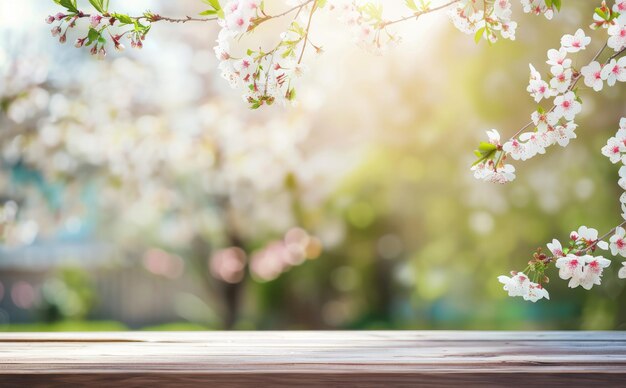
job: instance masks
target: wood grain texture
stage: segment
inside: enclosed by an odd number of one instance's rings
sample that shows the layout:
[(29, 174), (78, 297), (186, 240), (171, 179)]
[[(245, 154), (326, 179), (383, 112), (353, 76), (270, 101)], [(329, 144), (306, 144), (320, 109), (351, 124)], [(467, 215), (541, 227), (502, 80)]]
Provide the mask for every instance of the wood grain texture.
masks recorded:
[(178, 387), (213, 386), (235, 387), (246, 386), (329, 386), (346, 387), (463, 386), (587, 386), (592, 385), (626, 387), (626, 332), (479, 332), (421, 331), (303, 332), (167, 332), (83, 333), (0, 333), (0, 387), (65, 387), (69, 386), (138, 387), (153, 385)]

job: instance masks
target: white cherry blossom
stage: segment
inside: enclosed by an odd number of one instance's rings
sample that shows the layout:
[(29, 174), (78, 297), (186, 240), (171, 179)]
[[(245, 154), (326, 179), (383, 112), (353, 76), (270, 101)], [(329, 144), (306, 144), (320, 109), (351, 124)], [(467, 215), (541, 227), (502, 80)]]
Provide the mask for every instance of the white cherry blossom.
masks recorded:
[(608, 157), (612, 164), (619, 163), (622, 159), (622, 152), (626, 152), (626, 147), (622, 141), (619, 141), (616, 137), (612, 137), (608, 139), (607, 143), (601, 150), (602, 154)]
[(577, 126), (573, 121), (569, 121), (564, 125), (559, 125), (555, 127), (552, 136), (556, 143), (565, 148), (569, 143), (570, 139), (576, 138), (575, 130)]
[(555, 65), (557, 66), (552, 66), (551, 70), (554, 77), (550, 81), (550, 87), (559, 93), (565, 93), (571, 85), (573, 73), (572, 70), (573, 69), (565, 68), (559, 65)]
[[(618, 184), (622, 189), (626, 190), (626, 166), (621, 166), (619, 172), (620, 179), (618, 180)], [(625, 193), (620, 197), (620, 201), (623, 205), (624, 204), (626, 203), (626, 193)]]
[(486, 131), (488, 138), (489, 143), (498, 146), (500, 145), (500, 137), (501, 139), (499, 132), (495, 129), (490, 130)]
[(613, 59), (602, 68), (601, 73), (601, 77), (606, 80), (608, 85), (612, 86), (618, 81), (622, 82), (626, 81), (626, 56), (618, 59), (620, 60)]
[(622, 262), (622, 266), (619, 270), (618, 273), (618, 277), (621, 279), (626, 279), (626, 261), (624, 262)]
[(547, 290), (541, 285), (530, 281), (527, 294), (523, 295), (523, 299), (527, 301), (536, 302), (543, 298), (549, 300), (549, 294)]
[(540, 113), (536, 111), (531, 114), (531, 119), (539, 132), (544, 132), (551, 128), (558, 122), (559, 118), (556, 113), (552, 112), (544, 113)]
[(603, 273), (603, 269), (610, 265), (611, 261), (600, 256), (595, 257), (587, 255), (584, 256), (586, 264), (584, 267), (582, 276), (578, 280), (579, 285), (587, 290), (591, 289), (595, 285), (601, 285), (601, 277)]
[(516, 139), (512, 139), (503, 145), (503, 150), (509, 154), (514, 160), (524, 160), (528, 159), (528, 154), (526, 144), (521, 142)]
[(565, 49), (566, 52), (575, 53), (585, 49), (587, 45), (591, 42), (591, 38), (586, 36), (583, 30), (579, 28), (574, 35), (565, 34), (561, 39), (561, 48)]
[(562, 95), (557, 96), (554, 100), (555, 107), (554, 110), (555, 114), (559, 117), (563, 117), (569, 121), (573, 120), (578, 113), (582, 110), (582, 106), (580, 102), (576, 101), (576, 97), (574, 93), (570, 91)]
[(567, 287), (574, 288), (578, 286), (583, 275), (583, 270), (585, 263), (585, 259), (582, 257), (570, 254), (567, 255), (556, 260), (555, 266), (559, 269), (559, 277), (564, 280), (570, 280)]
[(607, 32), (609, 36), (607, 42), (607, 46), (611, 48), (616, 52), (621, 50), (626, 47), (626, 10), (623, 10), (618, 18), (613, 20), (613, 24), (608, 27)]
[(563, 251), (561, 243), (556, 239), (552, 239), (552, 243), (548, 243), (547, 246), (550, 251), (553, 255), (554, 256), (558, 258), (565, 257), (565, 255)]
[(598, 91), (602, 90), (603, 86), (603, 79), (601, 74), (602, 67), (598, 61), (594, 61), (589, 64), (581, 68), (581, 73), (584, 77), (583, 81), (586, 86), (593, 88), (594, 91)]
[(621, 227), (617, 227), (614, 234), (610, 237), (609, 244), (611, 254), (615, 256), (619, 254), (624, 257), (626, 257), (626, 231)]
[(525, 144), (526, 146), (527, 158), (531, 158), (538, 154), (545, 154), (545, 148), (543, 139), (539, 136), (539, 132), (525, 132), (520, 135), (519, 139), (526, 142)]
[(530, 281), (528, 277), (523, 273), (520, 272), (510, 277), (502, 275), (498, 277), (499, 282), (503, 284), (503, 289), (508, 292), (508, 295), (512, 297), (519, 296), (523, 296), (527, 294), (529, 289)]
[(545, 62), (551, 66), (551, 73), (555, 73), (557, 69), (553, 69), (556, 65), (566, 69), (571, 67), (572, 61), (571, 59), (567, 57), (568, 52), (563, 48), (558, 49), (560, 50), (552, 49), (548, 50), (547, 55), (549, 59)]
[(528, 277), (523, 273), (520, 272), (510, 277), (502, 275), (498, 277), (499, 282), (503, 284), (503, 289), (508, 292), (508, 295), (512, 297), (520, 296), (527, 301), (535, 302), (542, 298), (549, 299), (549, 292), (539, 284), (530, 281)]

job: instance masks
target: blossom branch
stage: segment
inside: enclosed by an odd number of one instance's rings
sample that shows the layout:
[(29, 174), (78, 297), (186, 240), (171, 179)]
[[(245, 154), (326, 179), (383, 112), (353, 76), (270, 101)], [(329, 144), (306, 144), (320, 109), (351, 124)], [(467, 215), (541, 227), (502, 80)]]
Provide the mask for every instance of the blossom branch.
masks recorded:
[(317, 2), (317, 0), (308, 0), (291, 8), (281, 13), (271, 16), (271, 18), (278, 18), (286, 15), (294, 11), (296, 11), (300, 12), (301, 9), (314, 2)]
[[(576, 72), (573, 76), (570, 86), (566, 89), (566, 93), (567, 92), (573, 91), (576, 85), (582, 76), (580, 72)], [(532, 120), (522, 127), (511, 136), (508, 141), (512, 141), (518, 136), (526, 129), (532, 126), (534, 123)], [(590, 62), (594, 62), (602, 53), (607, 47), (607, 43), (605, 43), (596, 53)], [(557, 107), (554, 105), (546, 112), (548, 113), (552, 112)], [(607, 63), (612, 59), (613, 58), (608, 58)]]
[(303, 37), (303, 42), (302, 49), (299, 56), (297, 63), (300, 64), (303, 58), (306, 48), (310, 29), (313, 15), (316, 10), (317, 6), (317, 0), (313, 0), (313, 4), (310, 12), (309, 15), (307, 23)]
[[(573, 254), (579, 256), (586, 254), (595, 250), (600, 242), (604, 241), (616, 232), (617, 229), (626, 225), (626, 221), (624, 221), (618, 225), (614, 227), (604, 234), (593, 241), (588, 243), (585, 248), (577, 249), (569, 251), (568, 253)], [(563, 256), (558, 256), (554, 256), (548, 257), (545, 260), (546, 264), (548, 264)]]
[(446, 8), (456, 3), (460, 3), (460, 0), (453, 0), (442, 5), (430, 8), (426, 8), (417, 11), (410, 15), (405, 16), (394, 20), (384, 21), (379, 25), (381, 29), (386, 27), (392, 25), (413, 19), (417, 19), (421, 16), (430, 13)]

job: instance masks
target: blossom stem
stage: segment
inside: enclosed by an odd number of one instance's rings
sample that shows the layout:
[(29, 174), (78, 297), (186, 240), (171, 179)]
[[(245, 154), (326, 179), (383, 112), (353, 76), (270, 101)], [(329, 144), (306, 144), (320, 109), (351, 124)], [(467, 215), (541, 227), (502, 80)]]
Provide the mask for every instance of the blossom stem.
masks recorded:
[(608, 58), (607, 62), (608, 62), (613, 59), (614, 59), (625, 52), (626, 51), (626, 47), (625, 47)]
[(439, 10), (449, 7), (449, 6), (459, 2), (461, 0), (453, 0), (441, 5), (436, 7), (424, 9), (425, 10), (415, 12), (415, 13), (394, 20), (388, 21), (384, 21), (380, 24), (379, 28), (381, 29), (386, 27), (390, 25), (396, 24), (407, 20), (416, 19), (423, 15)]
[(305, 2), (295, 6), (281, 13), (271, 16), (271, 18), (278, 18), (286, 15), (296, 10), (300, 10), (307, 5), (314, 2), (317, 2), (317, 0), (307, 0)]
[[(604, 241), (608, 237), (615, 233), (616, 229), (620, 227), (624, 227), (626, 224), (626, 220), (614, 227), (594, 241), (594, 242), (587, 247), (586, 248), (568, 252), (573, 254), (578, 255), (584, 254), (595, 248), (600, 241)], [(545, 264), (549, 264), (560, 257), (552, 256), (545, 259)]]
[(616, 226), (600, 237), (588, 247), (579, 252), (584, 253), (588, 251), (593, 249), (598, 243), (598, 242), (602, 241), (608, 237), (615, 232), (617, 228), (622, 227), (626, 224), (626, 220)]
[(313, 0), (313, 4), (311, 9), (307, 23), (306, 30), (305, 28), (304, 40), (300, 54), (297, 63), (300, 64), (303, 58), (306, 48), (308, 40), (309, 32), (313, 15), (317, 7), (317, 0)]

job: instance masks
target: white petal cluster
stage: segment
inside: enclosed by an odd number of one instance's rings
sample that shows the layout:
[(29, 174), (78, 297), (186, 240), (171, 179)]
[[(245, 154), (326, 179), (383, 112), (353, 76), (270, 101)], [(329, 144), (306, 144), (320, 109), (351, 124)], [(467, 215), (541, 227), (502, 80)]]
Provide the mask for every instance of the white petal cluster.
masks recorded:
[(559, 270), (559, 277), (565, 280), (569, 280), (568, 287), (573, 288), (580, 286), (588, 290), (595, 285), (600, 285), (603, 269), (609, 266), (611, 261), (601, 256), (596, 257), (589, 255), (579, 256), (568, 254), (567, 256), (557, 259), (556, 266)]
[[(613, 20), (613, 24), (608, 27), (607, 31), (609, 38), (607, 42), (607, 46), (617, 52), (625, 48), (626, 48), (626, 10), (621, 10), (620, 16)], [(621, 9), (626, 7), (626, 1), (616, 1), (615, 8)]]
[(373, 54), (379, 55), (400, 43), (400, 38), (390, 31), (384, 28), (381, 31), (379, 21), (368, 16), (367, 12), (369, 9), (363, 0), (334, 0), (329, 3), (329, 9), (336, 17), (339, 21), (347, 27), (355, 43), (360, 47)]
[[(549, 50), (547, 54), (548, 58), (546, 62), (550, 67), (550, 77), (546, 80), (542, 79), (541, 75), (531, 63), (529, 82), (527, 90), (536, 103), (546, 99), (554, 98), (552, 108), (547, 111), (539, 109), (531, 114), (531, 118), (534, 128), (530, 131), (524, 132), (506, 142), (502, 148), (505, 152), (515, 160), (527, 160), (539, 154), (544, 154), (547, 147), (557, 144), (563, 147), (567, 146), (571, 139), (576, 138), (575, 130), (577, 126), (574, 121), (575, 117), (582, 111), (582, 105), (575, 93), (571, 90), (574, 79), (574, 69), (572, 69), (572, 60), (568, 55), (585, 49), (592, 39), (584, 35), (583, 29), (579, 29), (572, 35), (564, 35), (561, 39), (561, 48)], [(540, 13), (543, 5), (538, 2), (528, 2), (533, 4), (536, 13)], [(587, 70), (591, 73), (596, 67), (591, 67)], [(594, 73), (588, 77), (595, 77)]]
[(295, 95), (292, 81), (306, 70), (296, 56), (303, 44), (306, 37), (301, 27), (294, 21), (287, 31), (281, 34), (281, 39), (275, 50), (266, 53), (250, 50), (243, 56), (235, 56), (232, 44), (248, 31), (254, 19), (259, 17), (260, 0), (230, 0), (224, 7), (224, 18), (218, 21), (222, 29), (218, 35), (217, 44), (214, 48), (216, 56), (220, 61), (219, 67), (222, 77), (227, 80), (231, 87), (242, 89), (243, 99), (249, 103), (252, 108), (256, 108), (264, 104), (271, 104), (275, 102), (286, 103), (292, 101)]
[(545, 2), (545, 0), (521, 0), (522, 7), (525, 13), (531, 13), (537, 15), (545, 15), (546, 19), (551, 20), (554, 15), (554, 11), (552, 6), (548, 7)]
[(549, 300), (549, 292), (539, 284), (530, 281), (530, 279), (524, 273), (520, 272), (511, 277), (505, 276), (499, 276), (498, 278), (499, 282), (503, 284), (503, 289), (508, 292), (508, 295), (512, 297), (521, 296), (524, 300), (534, 302), (538, 301), (540, 299), (544, 298)]
[[(602, 147), (601, 152), (614, 164), (618, 163), (622, 164), (619, 171), (619, 177), (618, 184), (622, 189), (626, 191), (626, 117), (621, 117), (619, 124), (619, 128), (614, 137), (609, 138), (606, 145)], [(622, 216), (626, 221), (626, 192), (620, 196), (620, 200), (622, 211)]]
[(455, 7), (449, 10), (448, 15), (457, 29), (464, 33), (472, 35), (477, 35), (486, 39), (491, 42), (495, 42), (498, 38), (497, 33), (504, 39), (515, 40), (515, 34), (517, 26), (517, 22), (511, 20), (511, 4), (509, 0), (497, 0), (485, 7), (477, 7), (474, 1), (470, 0), (460, 0)]

